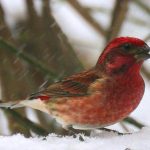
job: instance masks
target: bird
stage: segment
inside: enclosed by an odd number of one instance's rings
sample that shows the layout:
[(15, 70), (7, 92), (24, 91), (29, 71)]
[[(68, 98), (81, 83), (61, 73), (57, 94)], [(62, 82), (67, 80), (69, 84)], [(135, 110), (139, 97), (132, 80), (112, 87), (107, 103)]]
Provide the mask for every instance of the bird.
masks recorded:
[(101, 54), (95, 66), (89, 69), (72, 75), (54, 83), (35, 93), (28, 97), (27, 99), (18, 101), (14, 101), (6, 103), (0, 103), (0, 107), (7, 107), (11, 109), (21, 107), (30, 107), (41, 111), (47, 113), (51, 116), (56, 119), (57, 122), (61, 124), (64, 129), (71, 127), (75, 129), (85, 130), (102, 128), (116, 123), (127, 117), (130, 113), (136, 109), (140, 102), (142, 98), (144, 93), (145, 87), (144, 81), (140, 73), (141, 67), (144, 61), (150, 58), (150, 47), (142, 40), (138, 38), (134, 37), (117, 37), (108, 43)]

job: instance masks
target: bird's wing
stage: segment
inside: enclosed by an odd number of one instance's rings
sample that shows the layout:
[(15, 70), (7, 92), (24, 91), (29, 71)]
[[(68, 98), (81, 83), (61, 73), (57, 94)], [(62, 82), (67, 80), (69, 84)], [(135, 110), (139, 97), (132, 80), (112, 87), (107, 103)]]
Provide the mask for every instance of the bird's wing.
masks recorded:
[(88, 90), (89, 86), (93, 83), (99, 78), (97, 74), (96, 76), (96, 71), (93, 69), (86, 71), (76, 74), (64, 79), (64, 80), (57, 82), (51, 85), (45, 89), (39, 92), (35, 93), (30, 96), (33, 98), (38, 98), (36, 97), (43, 98), (52, 97), (71, 97), (80, 96), (84, 96), (88, 94)]

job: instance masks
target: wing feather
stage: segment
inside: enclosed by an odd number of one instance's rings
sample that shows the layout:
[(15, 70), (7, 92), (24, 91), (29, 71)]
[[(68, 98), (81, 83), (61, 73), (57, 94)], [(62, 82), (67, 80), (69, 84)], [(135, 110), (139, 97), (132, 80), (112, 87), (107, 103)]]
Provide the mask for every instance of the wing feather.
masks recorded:
[(88, 89), (90, 85), (96, 81), (99, 77), (94, 69), (92, 69), (87, 71), (86, 71), (76, 74), (64, 79), (64, 80), (57, 82), (51, 85), (43, 90), (38, 92), (31, 95), (32, 98), (36, 98), (42, 95), (45, 95), (51, 97), (68, 97), (83, 96), (88, 95)]

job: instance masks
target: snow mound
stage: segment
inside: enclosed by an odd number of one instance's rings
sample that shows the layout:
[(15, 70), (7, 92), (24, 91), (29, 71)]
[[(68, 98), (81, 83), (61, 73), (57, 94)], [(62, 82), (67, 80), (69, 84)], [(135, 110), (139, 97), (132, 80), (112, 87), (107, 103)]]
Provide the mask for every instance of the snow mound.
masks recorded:
[(146, 127), (141, 130), (141, 131), (128, 135), (119, 136), (114, 133), (110, 133), (102, 132), (94, 134), (94, 133), (90, 136), (92, 137), (88, 137), (82, 136), (85, 140), (84, 142), (80, 141), (79, 137), (75, 138), (66, 136), (67, 137), (59, 137), (55, 134), (51, 134), (45, 138), (42, 137), (26, 138), (22, 135), (19, 134), (11, 136), (0, 136), (0, 150), (51, 150), (100, 150), (98, 149), (105, 150), (150, 150), (150, 127)]

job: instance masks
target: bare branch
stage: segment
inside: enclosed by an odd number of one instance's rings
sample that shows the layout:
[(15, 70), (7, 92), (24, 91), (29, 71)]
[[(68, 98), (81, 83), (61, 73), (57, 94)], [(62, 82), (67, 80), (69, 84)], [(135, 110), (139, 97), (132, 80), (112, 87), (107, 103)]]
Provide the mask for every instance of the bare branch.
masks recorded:
[(144, 125), (133, 118), (132, 117), (128, 117), (123, 120), (123, 121), (135, 126), (137, 126), (135, 127), (142, 129), (140, 128), (144, 127)]
[(77, 0), (68, 0), (68, 1), (71, 5), (71, 6), (77, 10), (77, 12), (79, 12), (82, 17), (93, 27), (95, 28), (93, 29), (96, 29), (99, 34), (105, 36), (106, 32), (102, 26), (93, 19), (87, 10), (87, 9), (80, 5)]
[(106, 40), (107, 42), (109, 41), (118, 35), (121, 29), (122, 25), (125, 20), (128, 9), (128, 6), (129, 0), (116, 0), (116, 3), (112, 14), (112, 18), (110, 26), (106, 36)]
[(135, 4), (136, 4), (143, 9), (146, 13), (150, 14), (150, 7), (148, 5), (144, 4), (142, 0), (133, 0)]
[(150, 32), (144, 39), (145, 43), (146, 42), (150, 40)]
[(50, 76), (48, 77), (52, 80), (57, 78), (57, 75), (48, 69), (48, 67), (44, 67), (46, 66), (41, 62), (32, 56), (29, 55), (24, 52), (21, 52), (23, 51), (17, 49), (8, 43), (6, 42), (1, 38), (0, 39), (0, 48), (4, 49), (13, 53), (18, 57), (24, 60), (29, 63), (29, 64), (34, 66), (44, 73), (45, 75)]
[(50, 133), (38, 125), (34, 123), (28, 119), (22, 116), (18, 113), (15, 111), (11, 109), (3, 109), (5, 113), (12, 117), (13, 117), (14, 120), (26, 129), (31, 130), (38, 135), (45, 136), (49, 134)]
[(148, 71), (143, 65), (142, 69), (142, 73), (147, 77), (145, 78), (150, 79), (150, 72), (148, 72)]

